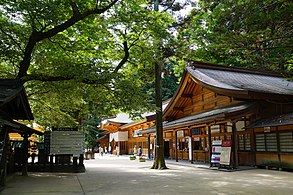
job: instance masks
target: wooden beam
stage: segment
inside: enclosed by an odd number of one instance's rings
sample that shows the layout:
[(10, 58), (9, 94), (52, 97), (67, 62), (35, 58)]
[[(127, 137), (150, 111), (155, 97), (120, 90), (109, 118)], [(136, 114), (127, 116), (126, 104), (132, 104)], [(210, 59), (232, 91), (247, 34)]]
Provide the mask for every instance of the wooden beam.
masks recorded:
[(166, 121), (171, 121), (175, 120), (175, 118), (170, 116), (168, 116), (166, 117), (165, 118)]
[(181, 97), (184, 98), (188, 98), (192, 99), (193, 98), (193, 94), (182, 94)]
[(173, 107), (173, 110), (180, 111), (184, 112), (184, 107)]

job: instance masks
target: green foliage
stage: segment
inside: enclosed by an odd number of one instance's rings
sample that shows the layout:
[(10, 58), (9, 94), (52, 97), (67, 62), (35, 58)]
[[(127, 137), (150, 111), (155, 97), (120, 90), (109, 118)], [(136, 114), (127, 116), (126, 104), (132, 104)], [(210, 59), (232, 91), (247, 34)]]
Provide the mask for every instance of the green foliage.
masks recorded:
[(273, 1), (269, 0), (255, 1), (238, 0), (236, 1), (199, 1), (198, 6), (186, 20), (182, 29), (181, 29), (179, 38), (182, 42), (183, 49), (177, 51), (183, 56), (193, 59), (216, 63), (222, 63), (228, 65), (240, 66), (261, 69), (267, 69), (275, 71), (282, 71), (292, 72), (290, 61), (292, 61), (292, 50), (293, 35), (292, 37), (293, 6), (292, 2), (284, 0), (280, 1)]
[(87, 117), (83, 120), (82, 124), (83, 130), (85, 133), (85, 143), (87, 147), (87, 148), (91, 148), (93, 150), (97, 144), (97, 142), (96, 141), (99, 136), (99, 133), (101, 133), (97, 125), (101, 123), (101, 118), (96, 115), (94, 106), (93, 105), (91, 109), (92, 113), (87, 115)]
[[(131, 1), (133, 0), (118, 1), (112, 6), (108, 7), (112, 1), (108, 0), (99, 2), (92, 0), (87, 1), (79, 0), (75, 1), (67, 0), (51, 0), (13, 1), (0, 0), (0, 78), (18, 78), (23, 82), (26, 89), (36, 122), (46, 127), (57, 126), (68, 126), (81, 125), (82, 119), (86, 119), (90, 116), (108, 116), (120, 111), (131, 113), (134, 117), (146, 111), (155, 109), (148, 93), (144, 90), (154, 79), (154, 64), (159, 58), (158, 54), (163, 55), (159, 48), (153, 48), (158, 40), (163, 40), (163, 47), (169, 47), (173, 38), (168, 30), (174, 21), (173, 17), (165, 12), (156, 12), (143, 6), (147, 2), (143, 0)], [(168, 98), (172, 92), (169, 87), (166, 88)], [(93, 105), (96, 111), (90, 110)], [(173, 83), (167, 80), (166, 84)]]

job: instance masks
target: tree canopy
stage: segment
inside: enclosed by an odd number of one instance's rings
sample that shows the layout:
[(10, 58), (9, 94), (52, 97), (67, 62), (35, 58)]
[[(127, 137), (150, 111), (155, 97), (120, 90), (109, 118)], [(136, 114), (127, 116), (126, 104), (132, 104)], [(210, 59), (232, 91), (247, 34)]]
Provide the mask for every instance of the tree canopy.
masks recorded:
[[(152, 7), (154, 1), (142, 0), (107, 0), (103, 1), (89, 0), (36, 0), (26, 1), (18, 0), (14, 1), (0, 0), (0, 78), (15, 78), (20, 80), (26, 88), (35, 118), (38, 123), (45, 126), (60, 125), (73, 125), (86, 115), (110, 116), (118, 110), (138, 115), (142, 112), (153, 109), (154, 79), (154, 65), (158, 59), (163, 59), (163, 99), (171, 97), (177, 86), (175, 76), (179, 77), (185, 66), (184, 58), (228, 65), (258, 68), (284, 72), (288, 74), (292, 73), (292, 20), (293, 6), (291, 1), (287, 0), (273, 1), (269, 0), (255, 1), (238, 0), (232, 1), (227, 0), (223, 1), (204, 0), (194, 1), (180, 1), (168, 0), (160, 1), (160, 12), (155, 12)], [(185, 17), (180, 17), (174, 12), (182, 10), (184, 4), (193, 3), (193, 8), (190, 14)], [(160, 48), (154, 47), (158, 40), (161, 44)]]
[[(167, 39), (170, 34), (167, 30), (173, 21), (171, 15), (163, 12), (157, 13), (145, 6), (147, 2), (143, 0), (131, 1), (107, 0), (109, 1), (55, 0), (9, 1), (1, 0), (0, 7), (1, 12), (0, 21), (0, 78), (17, 78), (25, 85), (36, 121), (44, 126), (59, 125), (74, 125), (79, 118), (89, 113), (101, 116), (108, 116), (113, 114), (117, 109), (135, 114), (152, 109), (151, 98), (145, 90), (146, 86), (153, 81), (154, 43), (154, 36)], [(89, 111), (89, 105), (96, 107)]]
[(239, 0), (231, 1), (227, 0), (223, 1), (205, 0), (200, 0), (190, 15), (181, 25), (179, 38), (182, 46), (178, 51), (180, 56), (197, 60), (228, 65), (239, 66), (251, 68), (272, 70), (274, 71), (292, 74), (293, 28), (293, 6), (292, 1), (286, 0), (273, 1), (269, 0), (253, 1)]

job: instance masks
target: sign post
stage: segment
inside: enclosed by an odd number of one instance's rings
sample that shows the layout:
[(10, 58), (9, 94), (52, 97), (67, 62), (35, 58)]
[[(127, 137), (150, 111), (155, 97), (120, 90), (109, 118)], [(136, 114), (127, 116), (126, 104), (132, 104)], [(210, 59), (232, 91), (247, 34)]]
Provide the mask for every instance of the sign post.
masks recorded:
[(220, 159), (220, 163), (221, 165), (225, 165), (230, 166), (231, 153), (232, 141), (233, 140), (224, 140), (223, 139), (222, 144)]
[(80, 154), (83, 154), (84, 150), (84, 137), (83, 132), (79, 131), (77, 131), (77, 128), (64, 128), (66, 127), (60, 128), (54, 128), (53, 126), (50, 138), (50, 154), (60, 155), (65, 154), (71, 154), (74, 156), (80, 156)]
[(222, 140), (214, 140), (212, 143), (212, 148), (211, 163), (213, 165), (218, 164), (220, 163), (221, 149), (222, 144)]

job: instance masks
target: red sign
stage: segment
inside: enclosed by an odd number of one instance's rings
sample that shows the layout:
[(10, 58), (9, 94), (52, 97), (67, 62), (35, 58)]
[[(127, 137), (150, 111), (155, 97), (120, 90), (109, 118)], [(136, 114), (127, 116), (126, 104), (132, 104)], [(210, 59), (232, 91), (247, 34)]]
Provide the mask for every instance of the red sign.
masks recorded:
[(232, 140), (222, 140), (222, 147), (232, 147)]

